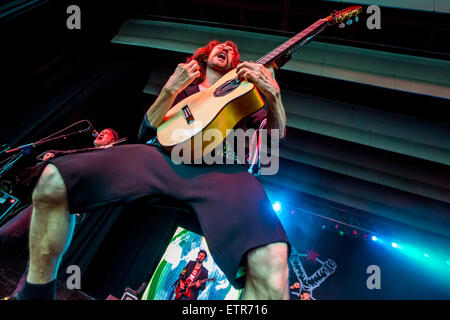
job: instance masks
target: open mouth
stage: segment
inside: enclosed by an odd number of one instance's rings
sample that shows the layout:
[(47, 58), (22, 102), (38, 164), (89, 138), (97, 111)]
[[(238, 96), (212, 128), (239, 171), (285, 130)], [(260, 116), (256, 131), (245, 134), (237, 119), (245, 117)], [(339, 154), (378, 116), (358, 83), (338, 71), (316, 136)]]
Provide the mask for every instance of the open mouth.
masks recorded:
[(217, 56), (218, 58), (224, 61), (226, 61), (227, 57), (227, 54), (223, 51), (221, 51)]

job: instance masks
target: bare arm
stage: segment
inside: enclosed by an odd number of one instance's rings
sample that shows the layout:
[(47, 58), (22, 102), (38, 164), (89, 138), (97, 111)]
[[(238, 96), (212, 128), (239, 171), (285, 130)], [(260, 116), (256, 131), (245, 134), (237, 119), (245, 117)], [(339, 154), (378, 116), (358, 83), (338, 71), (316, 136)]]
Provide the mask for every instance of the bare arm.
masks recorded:
[(237, 66), (237, 74), (252, 82), (262, 93), (266, 97), (267, 105), (267, 129), (278, 129), (280, 134), (280, 139), (285, 136), (286, 118), (283, 104), (281, 98), (280, 89), (275, 79), (274, 80), (273, 70), (267, 68), (262, 65), (248, 62), (244, 62)]
[(189, 63), (180, 63), (166, 83), (155, 101), (150, 108), (146, 112), (150, 125), (155, 128), (158, 128), (170, 108), (175, 100), (176, 96), (198, 77), (200, 76), (199, 67), (197, 61), (193, 60)]

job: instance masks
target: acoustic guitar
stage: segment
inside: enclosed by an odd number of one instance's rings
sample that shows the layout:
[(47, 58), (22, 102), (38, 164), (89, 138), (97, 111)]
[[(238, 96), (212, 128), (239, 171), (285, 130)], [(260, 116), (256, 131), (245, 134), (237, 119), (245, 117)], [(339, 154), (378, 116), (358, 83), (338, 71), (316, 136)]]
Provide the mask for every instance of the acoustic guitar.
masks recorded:
[[(168, 111), (157, 130), (157, 137), (162, 147), (169, 153), (176, 146), (183, 150), (190, 150), (190, 160), (199, 159), (223, 143), (228, 134), (227, 129), (232, 129), (240, 120), (262, 108), (264, 103), (256, 87), (250, 82), (244, 79), (238, 79), (235, 68), (221, 77), (214, 85), (179, 102)], [(362, 6), (354, 6), (340, 11), (336, 11), (324, 19), (320, 19), (258, 60), (256, 63), (269, 67), (279, 68), (289, 60), (291, 50), (307, 43), (313, 37), (323, 31), (326, 27), (339, 23), (341, 27), (345, 26), (345, 22), (349, 23), (353, 17), (358, 21), (357, 15), (362, 12)], [(216, 129), (220, 131), (222, 139), (217, 139), (214, 134), (213, 139), (203, 134), (210, 129)]]

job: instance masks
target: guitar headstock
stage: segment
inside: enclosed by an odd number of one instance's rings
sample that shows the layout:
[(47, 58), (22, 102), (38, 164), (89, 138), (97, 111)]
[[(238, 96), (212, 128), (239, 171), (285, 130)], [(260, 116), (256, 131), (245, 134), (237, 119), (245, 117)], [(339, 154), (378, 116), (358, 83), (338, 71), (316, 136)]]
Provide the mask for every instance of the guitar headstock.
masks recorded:
[(329, 25), (337, 24), (338, 23), (341, 28), (345, 26), (345, 23), (350, 24), (352, 23), (352, 19), (353, 17), (356, 23), (358, 20), (358, 16), (362, 11), (362, 7), (360, 6), (353, 6), (339, 11), (335, 11), (329, 16), (325, 19), (327, 20)]

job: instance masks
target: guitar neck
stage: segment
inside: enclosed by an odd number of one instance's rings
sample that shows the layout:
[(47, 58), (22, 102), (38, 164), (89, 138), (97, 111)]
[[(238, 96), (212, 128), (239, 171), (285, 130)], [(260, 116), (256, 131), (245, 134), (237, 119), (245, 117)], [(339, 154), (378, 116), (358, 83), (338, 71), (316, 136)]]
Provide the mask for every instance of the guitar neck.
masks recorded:
[[(202, 283), (213, 280), (215, 278), (207, 278), (209, 279), (197, 280), (200, 282), (198, 283)], [(189, 287), (192, 286), (196, 285), (195, 284), (195, 282), (191, 282), (190, 284), (189, 282)]]
[[(320, 19), (310, 26), (296, 35), (285, 42), (258, 60), (256, 63), (261, 64), (267, 66), (271, 64), (276, 60), (284, 55), (290, 50), (295, 47), (299, 44), (307, 40), (311, 37), (315, 35), (319, 32), (323, 30), (323, 29), (329, 22), (325, 19)], [(281, 65), (277, 65), (277, 67), (281, 67)]]

